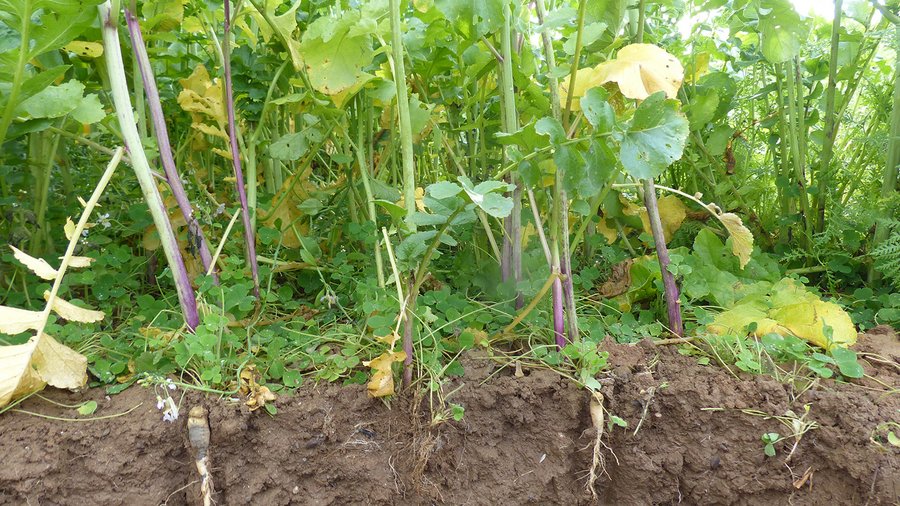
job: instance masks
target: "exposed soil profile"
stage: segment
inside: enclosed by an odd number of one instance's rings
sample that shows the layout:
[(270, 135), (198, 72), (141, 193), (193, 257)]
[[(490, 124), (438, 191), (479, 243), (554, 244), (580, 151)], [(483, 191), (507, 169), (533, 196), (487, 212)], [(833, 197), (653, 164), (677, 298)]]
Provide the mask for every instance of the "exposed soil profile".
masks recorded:
[[(466, 407), (464, 420), (432, 426), (428, 400), (395, 399), (390, 406), (367, 397), (364, 386), (306, 385), (294, 395), (278, 398), (278, 414), (248, 413), (244, 406), (191, 392), (182, 401), (182, 416), (174, 423), (163, 422), (152, 389), (134, 387), (109, 399), (101, 389), (75, 393), (47, 390), (45, 396), (66, 404), (94, 398), (101, 406), (93, 416), (116, 414), (142, 404), (125, 416), (89, 422), (61, 422), (9, 411), (0, 417), (0, 504), (199, 505), (199, 486), (184, 426), (188, 408), (203, 402), (210, 411), (212, 472), (218, 505), (486, 504), (637, 505), (665, 504), (804, 505), (900, 505), (900, 449), (870, 440), (877, 425), (900, 420), (900, 397), (870, 379), (847, 385), (827, 380), (802, 393), (769, 377), (741, 375), (738, 380), (721, 367), (698, 365), (696, 359), (679, 355), (674, 347), (642, 343), (636, 346), (605, 344), (612, 370), (603, 380), (607, 411), (628, 421), (628, 428), (613, 427), (604, 437), (605, 474), (596, 482), (596, 499), (585, 489), (595, 436), (589, 412), (589, 394), (548, 370), (526, 369), (523, 378), (474, 353), (464, 361), (466, 375), (447, 390), (462, 386), (450, 400)], [(867, 374), (896, 389), (900, 386), (900, 343), (893, 330), (882, 327), (860, 337), (856, 350), (877, 353), (893, 362), (862, 361)], [(775, 457), (764, 456), (761, 435), (767, 432), (790, 433), (779, 420), (743, 412), (749, 409), (780, 416), (790, 409), (802, 415), (805, 403), (818, 427), (803, 435), (787, 463), (794, 439), (777, 443)], [(73, 412), (32, 397), (18, 408), (53, 416), (72, 417)]]

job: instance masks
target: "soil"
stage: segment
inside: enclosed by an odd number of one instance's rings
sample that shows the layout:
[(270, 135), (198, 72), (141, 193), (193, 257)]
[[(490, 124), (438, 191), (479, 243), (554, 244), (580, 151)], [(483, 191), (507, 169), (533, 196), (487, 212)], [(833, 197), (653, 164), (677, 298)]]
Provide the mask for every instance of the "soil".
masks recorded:
[[(550, 370), (525, 368), (523, 377), (475, 353), (465, 359), (466, 376), (445, 388), (466, 411), (463, 421), (434, 424), (429, 400), (397, 398), (389, 404), (368, 397), (364, 386), (309, 385), (277, 400), (277, 416), (248, 411), (244, 404), (188, 391), (182, 401), (182, 416), (174, 423), (163, 422), (153, 389), (134, 387), (111, 398), (98, 389), (77, 393), (47, 390), (44, 396), (68, 404), (94, 399), (100, 406), (94, 417), (134, 410), (123, 416), (93, 421), (63, 422), (11, 411), (0, 416), (0, 504), (93, 504), (116, 505), (200, 504), (197, 475), (186, 433), (186, 412), (198, 403), (208, 407), (211, 432), (210, 456), (217, 504), (310, 505), (388, 504), (588, 504), (881, 505), (900, 504), (900, 449), (872, 437), (878, 424), (900, 421), (900, 342), (892, 329), (879, 328), (861, 337), (856, 350), (879, 354), (863, 361), (869, 379), (847, 384), (821, 380), (809, 390), (765, 376), (734, 376), (722, 367), (699, 365), (696, 359), (679, 355), (675, 346), (605, 344), (613, 370), (603, 378), (606, 411), (627, 421), (628, 428), (604, 428), (602, 452), (605, 469), (595, 484), (596, 498), (586, 488), (596, 433), (591, 423), (589, 394)], [(801, 416), (809, 404), (808, 419), (818, 423), (795, 444), (794, 437), (776, 444), (776, 457), (765, 457), (761, 435), (768, 432), (791, 433), (779, 420), (741, 410), (784, 416), (789, 409)], [(18, 409), (71, 419), (74, 412), (31, 397)]]

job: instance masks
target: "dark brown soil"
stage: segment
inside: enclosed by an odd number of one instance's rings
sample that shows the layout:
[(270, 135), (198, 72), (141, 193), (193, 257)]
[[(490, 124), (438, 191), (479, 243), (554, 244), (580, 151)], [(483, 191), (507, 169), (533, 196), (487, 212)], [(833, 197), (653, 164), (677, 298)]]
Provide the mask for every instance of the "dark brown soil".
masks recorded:
[[(517, 378), (510, 368), (497, 372), (493, 362), (472, 355), (465, 361), (467, 375), (445, 391), (460, 387), (449, 400), (465, 406), (465, 420), (431, 425), (430, 400), (396, 400), (390, 405), (368, 398), (364, 387), (308, 386), (277, 401), (278, 416), (249, 412), (239, 403), (187, 393), (178, 422), (163, 422), (152, 389), (135, 387), (109, 399), (99, 389), (78, 394), (48, 390), (44, 395), (67, 404), (93, 398), (101, 407), (93, 416), (111, 415), (139, 406), (125, 416), (89, 422), (60, 422), (12, 411), (0, 416), (0, 504), (95, 504), (114, 505), (199, 504), (197, 478), (185, 431), (186, 412), (200, 402), (210, 409), (212, 471), (219, 504), (542, 504), (615, 504), (890, 505), (900, 502), (900, 449), (870, 439), (879, 423), (900, 421), (900, 345), (894, 332), (883, 328), (862, 337), (857, 349), (890, 358), (892, 365), (869, 359), (865, 371), (876, 378), (849, 385), (826, 381), (805, 392), (767, 377), (733, 376), (720, 367), (698, 365), (695, 359), (679, 355), (674, 346), (607, 345), (613, 371), (603, 380), (607, 411), (628, 421), (628, 429), (616, 427), (604, 437), (606, 472), (597, 483), (598, 500), (585, 489), (594, 441), (589, 412), (589, 395), (551, 371), (534, 369)], [(766, 432), (790, 433), (779, 421), (741, 412), (747, 408), (778, 416), (790, 409), (802, 415), (805, 403), (818, 427), (803, 436), (787, 463), (794, 439), (778, 443), (776, 457), (765, 457), (761, 435)], [(32, 397), (19, 409), (70, 418), (74, 412)]]

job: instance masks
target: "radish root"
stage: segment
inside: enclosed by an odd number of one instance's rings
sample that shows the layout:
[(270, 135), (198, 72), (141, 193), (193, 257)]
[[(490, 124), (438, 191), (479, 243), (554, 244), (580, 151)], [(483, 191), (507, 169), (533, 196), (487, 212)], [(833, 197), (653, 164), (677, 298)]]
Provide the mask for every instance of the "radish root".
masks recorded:
[(589, 475), (587, 488), (595, 500), (598, 496), (595, 485), (601, 473), (608, 476), (605, 466), (605, 459), (602, 452), (602, 447), (607, 446), (602, 442), (602, 437), (604, 433), (605, 415), (604, 406), (604, 396), (599, 392), (594, 391), (592, 395), (590, 406), (590, 413), (593, 426), (595, 430), (595, 435), (591, 466), (589, 470)]
[(212, 497), (214, 492), (214, 488), (210, 471), (209, 452), (210, 430), (209, 428), (206, 409), (202, 406), (195, 406), (190, 410), (187, 424), (189, 441), (194, 450), (195, 464), (200, 476), (201, 488), (201, 494), (204, 506), (211, 506), (214, 502)]

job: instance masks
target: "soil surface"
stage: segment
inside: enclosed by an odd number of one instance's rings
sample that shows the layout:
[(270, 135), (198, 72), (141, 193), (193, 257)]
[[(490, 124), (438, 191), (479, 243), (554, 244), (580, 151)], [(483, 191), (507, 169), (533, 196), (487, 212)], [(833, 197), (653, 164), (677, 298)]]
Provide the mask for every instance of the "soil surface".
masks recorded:
[[(93, 418), (131, 411), (123, 416), (92, 421), (63, 422), (11, 411), (0, 416), (0, 504), (200, 505), (198, 479), (186, 433), (187, 411), (200, 403), (209, 409), (211, 467), (218, 505), (278, 505), (421, 504), (488, 505), (499, 504), (588, 504), (883, 505), (900, 504), (900, 449), (872, 436), (880, 423), (900, 421), (900, 342), (893, 331), (882, 327), (860, 337), (856, 350), (880, 355), (863, 360), (868, 378), (848, 385), (824, 380), (807, 389), (765, 376), (732, 375), (721, 366), (699, 366), (696, 359), (679, 355), (675, 346), (604, 344), (613, 371), (601, 379), (607, 413), (626, 419), (629, 427), (604, 430), (600, 454), (605, 467), (595, 484), (596, 498), (586, 488), (596, 433), (591, 424), (590, 395), (547, 369), (526, 369), (521, 377), (476, 353), (465, 359), (466, 376), (445, 388), (454, 402), (466, 407), (463, 421), (435, 424), (430, 399), (382, 401), (369, 398), (363, 386), (309, 385), (277, 400), (277, 416), (248, 411), (244, 404), (188, 392), (182, 400), (182, 415), (175, 423), (163, 422), (152, 388), (133, 387), (111, 398), (98, 389), (77, 393), (48, 390), (43, 395), (67, 405), (91, 399), (100, 405)], [(762, 415), (804, 414), (804, 405), (811, 406), (807, 419), (817, 424), (799, 439), (789, 438), (776, 444), (776, 457), (765, 457), (761, 437), (766, 432), (792, 433), (781, 421)], [(75, 412), (32, 397), (17, 409), (71, 419)]]

